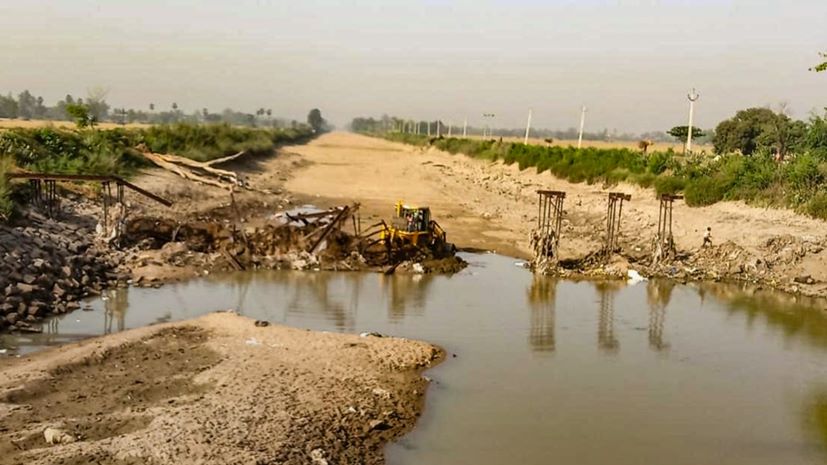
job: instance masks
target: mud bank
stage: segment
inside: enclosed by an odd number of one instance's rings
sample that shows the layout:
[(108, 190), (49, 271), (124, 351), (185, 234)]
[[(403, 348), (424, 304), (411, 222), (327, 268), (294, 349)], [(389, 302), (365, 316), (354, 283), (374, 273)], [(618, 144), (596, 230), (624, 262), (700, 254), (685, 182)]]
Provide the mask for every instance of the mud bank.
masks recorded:
[[(258, 327), (254, 321), (231, 313), (214, 313), (194, 320), (142, 328), (95, 339), (7, 362), (0, 371), (0, 464), (95, 463), (259, 463), (264, 464), (383, 463), (383, 445), (411, 429), (421, 411), (427, 382), (418, 372), (442, 360), (442, 350), (426, 343), (394, 338), (321, 333), (276, 326)], [(47, 444), (47, 435), (57, 444)]]
[(651, 255), (640, 249), (615, 254), (607, 261), (596, 255), (591, 255), (581, 259), (562, 260), (558, 267), (542, 273), (567, 278), (614, 279), (628, 279), (630, 269), (646, 278), (671, 279), (685, 284), (690, 281), (701, 282), (715, 282), (744, 283), (809, 297), (824, 297), (827, 292), (827, 283), (818, 280), (819, 268), (807, 263), (808, 258), (821, 253), (827, 246), (827, 241), (811, 236), (797, 237), (790, 235), (771, 237), (756, 250), (743, 247), (731, 241), (687, 251), (679, 251), (668, 260), (653, 265)]

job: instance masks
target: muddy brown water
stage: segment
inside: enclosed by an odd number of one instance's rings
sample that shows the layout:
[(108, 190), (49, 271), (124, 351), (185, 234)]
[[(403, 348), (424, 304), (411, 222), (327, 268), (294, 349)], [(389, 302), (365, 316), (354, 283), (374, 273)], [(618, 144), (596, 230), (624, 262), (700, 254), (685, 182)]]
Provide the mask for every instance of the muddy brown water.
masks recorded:
[(309, 329), (353, 332), (370, 331), (425, 340), (442, 345), (450, 354), (444, 363), (425, 374), (435, 380), (428, 392), (427, 407), (415, 430), (387, 449), (389, 464), (730, 464), (819, 464), (827, 462), (827, 317), (823, 301), (797, 299), (787, 295), (723, 285), (679, 285), (661, 280), (637, 284), (580, 282), (535, 278), (509, 258), (493, 255), (467, 255), (472, 266), (455, 276), (386, 276), (375, 274), (307, 272), (268, 272), (216, 276), (153, 289), (122, 289), (90, 302), (92, 311), (64, 315), (44, 323), (44, 334), (32, 336), (0, 336), (0, 349), (13, 356), (95, 335), (161, 322), (189, 318), (213, 310), (234, 308), (251, 317)]

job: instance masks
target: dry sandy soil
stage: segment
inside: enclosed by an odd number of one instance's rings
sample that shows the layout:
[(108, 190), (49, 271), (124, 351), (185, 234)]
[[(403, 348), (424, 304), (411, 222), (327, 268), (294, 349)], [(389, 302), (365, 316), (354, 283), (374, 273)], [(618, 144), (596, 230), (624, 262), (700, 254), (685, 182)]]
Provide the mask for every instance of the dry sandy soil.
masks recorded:
[[(230, 313), (215, 313), (190, 321), (147, 327), (78, 343), (0, 365), (0, 464), (185, 464), (208, 463), (235, 464), (270, 464), (383, 463), (383, 445), (411, 429), (420, 412), (427, 383), (418, 372), (441, 359), (442, 351), (426, 343), (393, 338), (322, 333), (277, 326), (257, 327), (252, 320)], [(62, 444), (48, 445), (43, 431), (53, 427), (68, 435)]]
[[(532, 169), (521, 171), (516, 167), (450, 154), (433, 149), (424, 149), (349, 133), (338, 132), (324, 135), (306, 145), (284, 148), (300, 156), (305, 165), (293, 172), (285, 187), (290, 192), (306, 198), (319, 197), (333, 203), (359, 199), (366, 211), (378, 217), (389, 217), (395, 200), (431, 205), (435, 219), (447, 229), (449, 236), (459, 247), (475, 247), (523, 257), (530, 256), (529, 235), (537, 220), (537, 189), (566, 190), (564, 229), (561, 245), (562, 258), (577, 258), (599, 249), (605, 227), (606, 196), (608, 191), (620, 191), (631, 194), (633, 200), (623, 208), (621, 244), (627, 250), (649, 250), (656, 233), (659, 204), (652, 190), (625, 184), (609, 187), (569, 183), (546, 173), (538, 174)], [(724, 202), (701, 208), (690, 208), (680, 202), (675, 202), (673, 231), (678, 248), (688, 251), (700, 249), (704, 230), (711, 226), (713, 241), (718, 244), (730, 241), (759, 255), (768, 240), (786, 235), (824, 240), (826, 222), (802, 216), (791, 211), (751, 207), (741, 202)], [(789, 274), (807, 274), (821, 282), (827, 281), (827, 260), (824, 253), (814, 253), (795, 263)]]
[[(64, 128), (73, 129), (76, 127), (75, 123), (68, 121), (33, 120), (7, 119), (0, 117), (0, 129), (19, 128), (34, 128), (52, 126), (59, 128)], [(131, 128), (142, 127), (147, 127), (150, 125), (139, 123), (131, 123), (124, 125), (108, 122), (97, 123), (95, 127), (102, 129), (109, 129), (125, 127)]]

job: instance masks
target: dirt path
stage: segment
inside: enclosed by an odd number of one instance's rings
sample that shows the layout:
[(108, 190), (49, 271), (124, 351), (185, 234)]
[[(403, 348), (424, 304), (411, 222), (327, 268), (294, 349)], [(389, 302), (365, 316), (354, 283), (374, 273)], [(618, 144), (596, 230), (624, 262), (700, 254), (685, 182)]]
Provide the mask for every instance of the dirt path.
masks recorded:
[[(402, 339), (312, 332), (278, 326), (256, 327), (252, 320), (229, 313), (215, 313), (190, 321), (142, 328), (74, 344), (0, 365), (0, 464), (120, 464), (175, 463), (268, 464), (383, 463), (383, 445), (411, 429), (422, 408), (426, 380), (417, 373), (441, 359), (441, 351), (429, 344)], [(47, 427), (66, 434), (64, 443), (51, 445), (45, 441)]]
[[(319, 196), (337, 202), (359, 199), (370, 213), (386, 219), (391, 213), (394, 202), (401, 199), (411, 203), (430, 204), (436, 219), (447, 229), (449, 236), (458, 246), (483, 248), (524, 257), (529, 255), (529, 234), (536, 220), (536, 190), (542, 188), (566, 191), (564, 231), (561, 247), (562, 258), (576, 258), (598, 249), (601, 243), (605, 219), (606, 195), (609, 190), (632, 194), (632, 201), (623, 210), (621, 244), (626, 250), (649, 251), (655, 233), (659, 207), (653, 191), (623, 184), (608, 189), (598, 185), (574, 184), (560, 180), (547, 173), (538, 174), (532, 169), (521, 171), (515, 166), (492, 163), (430, 149), (426, 150), (350, 133), (335, 132), (323, 136), (306, 145), (286, 148), (308, 163), (295, 171), (284, 187), (289, 191), (308, 198)], [(754, 256), (760, 257), (780, 251), (767, 243), (788, 236), (800, 246), (788, 253), (796, 256), (775, 267), (791, 280), (796, 276), (810, 275), (816, 283), (811, 293), (824, 293), (827, 289), (827, 261), (823, 248), (827, 223), (799, 215), (791, 211), (751, 207), (741, 202), (724, 202), (702, 208), (691, 208), (677, 201), (674, 213), (674, 234), (678, 248), (687, 251), (699, 250), (704, 229), (711, 226), (714, 243), (721, 244), (730, 241)]]

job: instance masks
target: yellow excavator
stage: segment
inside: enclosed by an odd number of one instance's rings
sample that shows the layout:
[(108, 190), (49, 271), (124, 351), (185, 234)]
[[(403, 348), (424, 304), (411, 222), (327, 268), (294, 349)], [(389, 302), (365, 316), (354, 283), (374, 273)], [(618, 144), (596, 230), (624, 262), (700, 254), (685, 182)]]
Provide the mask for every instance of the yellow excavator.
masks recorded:
[(437, 222), (431, 219), (430, 207), (415, 207), (406, 205), (400, 200), (395, 207), (395, 215), (389, 224), (385, 224), (380, 233), (379, 239), (390, 245), (397, 246), (412, 245), (419, 248), (424, 247), (437, 248), (447, 246), (446, 233)]

